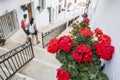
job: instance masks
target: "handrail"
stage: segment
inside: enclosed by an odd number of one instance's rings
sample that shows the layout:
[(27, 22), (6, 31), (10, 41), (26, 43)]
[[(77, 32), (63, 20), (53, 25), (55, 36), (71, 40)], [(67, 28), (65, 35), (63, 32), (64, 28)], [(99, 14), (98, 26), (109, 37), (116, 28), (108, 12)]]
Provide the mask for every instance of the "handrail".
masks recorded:
[(30, 38), (29, 41), (22, 45), (4, 54), (0, 56), (0, 80), (8, 80), (9, 79), (17, 72), (26, 64), (31, 60), (34, 58), (34, 54), (32, 44)]
[(60, 33), (64, 31), (66, 28), (67, 23), (65, 23), (61, 25), (53, 29), (52, 29), (49, 31), (45, 33), (42, 33), (42, 44), (43, 48), (46, 47), (50, 39), (54, 38), (52, 37), (57, 37)]
[(77, 16), (71, 19), (66, 22), (65, 22), (60, 25), (58, 25), (58, 26), (53, 28), (48, 31), (44, 32), (41, 32), (42, 40), (42, 46), (43, 48), (47, 46), (48, 42), (53, 38), (56, 37), (62, 32), (66, 29), (67, 25), (68, 24), (72, 21), (73, 21), (79, 18), (79, 16)]

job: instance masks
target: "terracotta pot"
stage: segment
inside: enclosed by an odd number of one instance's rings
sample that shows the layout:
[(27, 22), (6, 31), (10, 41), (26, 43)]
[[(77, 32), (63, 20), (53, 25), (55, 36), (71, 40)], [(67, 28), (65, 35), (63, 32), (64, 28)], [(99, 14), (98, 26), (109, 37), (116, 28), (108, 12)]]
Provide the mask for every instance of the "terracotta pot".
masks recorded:
[(1, 42), (0, 45), (1, 48), (4, 44), (5, 46), (5, 42)]

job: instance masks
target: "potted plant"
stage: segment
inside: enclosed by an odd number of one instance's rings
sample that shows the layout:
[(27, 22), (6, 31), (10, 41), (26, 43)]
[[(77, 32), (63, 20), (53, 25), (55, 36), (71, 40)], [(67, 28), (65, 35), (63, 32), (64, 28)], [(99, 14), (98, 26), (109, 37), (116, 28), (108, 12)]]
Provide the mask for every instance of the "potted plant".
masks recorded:
[(51, 7), (47, 7), (48, 11), (51, 11)]
[(6, 40), (1, 38), (0, 36), (0, 46), (3, 46), (4, 45)]
[(27, 9), (26, 5), (21, 5), (21, 9), (24, 11), (28, 10)]
[(89, 14), (85, 13), (83, 14), (82, 15), (83, 19), (84, 18), (88, 17), (88, 15)]
[(107, 35), (103, 33), (101, 29), (97, 28), (96, 28), (93, 32), (89, 26), (90, 19), (86, 18), (81, 22), (76, 24), (74, 22), (73, 27), (73, 28), (70, 35), (66, 36), (66, 35), (59, 38), (58, 39), (56, 38), (51, 39), (48, 45), (47, 50), (49, 52), (53, 54), (56, 54), (56, 58), (62, 65), (57, 70), (57, 77), (56, 75), (57, 80), (109, 80), (109, 79), (106, 74), (102, 72), (103, 65), (102, 67), (101, 64), (101, 59), (108, 60), (110, 60), (114, 51), (114, 46), (111, 45), (111, 38)]
[(41, 10), (41, 7), (39, 6), (38, 5), (36, 9), (39, 11)]

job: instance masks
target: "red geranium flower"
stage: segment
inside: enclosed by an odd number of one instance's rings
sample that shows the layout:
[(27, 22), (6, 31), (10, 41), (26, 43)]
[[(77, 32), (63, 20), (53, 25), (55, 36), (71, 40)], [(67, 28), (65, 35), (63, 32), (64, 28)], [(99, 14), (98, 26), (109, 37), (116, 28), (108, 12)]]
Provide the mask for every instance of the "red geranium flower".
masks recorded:
[(109, 45), (111, 42), (111, 38), (107, 35), (103, 34), (98, 37), (98, 41), (99, 43), (103, 42), (107, 44), (105, 45)]
[(74, 49), (76, 50), (72, 52), (72, 56), (74, 59), (75, 60), (79, 62), (91, 62), (92, 60), (92, 53), (90, 47), (89, 47), (84, 44), (81, 44)]
[(60, 37), (58, 41), (58, 43), (60, 50), (62, 50), (66, 52), (69, 52), (71, 48), (74, 44), (73, 40), (69, 37), (71, 36), (62, 36), (64, 37)]
[(94, 33), (98, 35), (102, 35), (103, 33), (101, 29), (97, 28), (94, 30)]
[(62, 69), (57, 69), (57, 76), (56, 76), (58, 80), (69, 80), (70, 76), (70, 73)]
[(99, 43), (95, 45), (96, 49), (96, 54), (101, 58), (106, 60), (110, 60), (112, 57), (112, 55), (114, 51), (114, 47), (110, 45), (106, 45), (106, 43)]
[(83, 22), (88, 23), (90, 22), (89, 18), (85, 18), (83, 21)]
[(90, 29), (86, 27), (87, 28), (79, 28), (78, 32), (85, 36), (92, 36), (93, 34), (93, 33)]
[(55, 53), (58, 52), (59, 48), (57, 41), (58, 41), (57, 38), (52, 38), (54, 39), (51, 39), (47, 47), (47, 51), (51, 53)]

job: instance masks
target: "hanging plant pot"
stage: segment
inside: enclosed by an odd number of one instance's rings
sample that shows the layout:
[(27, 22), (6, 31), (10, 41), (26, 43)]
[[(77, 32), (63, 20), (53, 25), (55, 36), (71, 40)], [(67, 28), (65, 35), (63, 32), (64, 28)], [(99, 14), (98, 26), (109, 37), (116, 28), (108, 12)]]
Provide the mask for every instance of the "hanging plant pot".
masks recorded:
[(38, 5), (36, 9), (40, 12), (41, 11), (41, 7), (39, 6)]
[(46, 8), (49, 10), (47, 11), (51, 11), (51, 7)]
[(61, 9), (61, 11), (65, 11), (65, 9)]
[(82, 15), (83, 19), (84, 18), (88, 17), (88, 15), (89, 14), (85, 13), (83, 14)]
[(27, 9), (26, 5), (21, 5), (21, 9), (22, 9), (24, 13)]
[(1, 48), (4, 44), (5, 46), (5, 39), (0, 39), (0, 46)]

